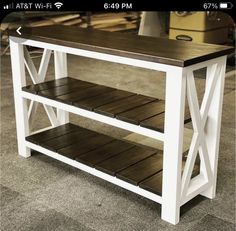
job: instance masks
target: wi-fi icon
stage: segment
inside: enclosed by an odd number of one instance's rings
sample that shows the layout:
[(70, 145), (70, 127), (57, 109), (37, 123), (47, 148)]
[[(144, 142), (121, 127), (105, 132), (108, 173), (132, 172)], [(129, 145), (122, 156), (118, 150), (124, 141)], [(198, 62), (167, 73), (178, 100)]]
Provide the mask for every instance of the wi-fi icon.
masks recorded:
[(56, 9), (60, 9), (63, 4), (62, 2), (57, 2), (53, 4), (58, 8)]

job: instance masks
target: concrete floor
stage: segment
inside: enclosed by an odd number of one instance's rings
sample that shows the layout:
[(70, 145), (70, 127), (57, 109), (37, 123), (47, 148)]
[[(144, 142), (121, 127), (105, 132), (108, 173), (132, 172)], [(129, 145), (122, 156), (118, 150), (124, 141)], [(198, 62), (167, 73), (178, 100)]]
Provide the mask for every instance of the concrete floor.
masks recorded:
[[(223, 230), (227, 231), (235, 230), (235, 96), (235, 76), (231, 75), (226, 78), (220, 147), (217, 193), (216, 198), (212, 200), (199, 196), (181, 208), (181, 219), (179, 224), (175, 226), (161, 220), (161, 206), (153, 202), (90, 175), (46, 156), (35, 152), (31, 157), (26, 159), (17, 155), (15, 120), (10, 61), (9, 56), (2, 56), (1, 61), (1, 171), (1, 224), (0, 229), (5, 231), (26, 230), (38, 230), (42, 231), (51, 230), (98, 230), (102, 231), (135, 230), (145, 231), (168, 230)], [(129, 90), (163, 98), (164, 75), (156, 72), (88, 59), (69, 56), (68, 60), (70, 76), (99, 83), (104, 81), (109, 86), (115, 86), (122, 89)], [(71, 116), (71, 120), (76, 122), (82, 126), (121, 138), (129, 134), (129, 132), (118, 129), (80, 117)], [(35, 122), (35, 128), (42, 127), (48, 123), (43, 111), (39, 107), (39, 112)], [(204, 87), (204, 81), (198, 78), (197, 83), (199, 91)], [(54, 73), (52, 64), (48, 71), (48, 79), (52, 78)], [(37, 64), (40, 58), (34, 58)]]

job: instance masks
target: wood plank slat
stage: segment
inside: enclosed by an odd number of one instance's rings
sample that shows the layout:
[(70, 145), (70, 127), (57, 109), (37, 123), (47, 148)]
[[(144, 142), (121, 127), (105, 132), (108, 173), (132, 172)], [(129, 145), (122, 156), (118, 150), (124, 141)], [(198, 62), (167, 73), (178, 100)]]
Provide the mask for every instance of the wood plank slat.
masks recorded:
[[(161, 196), (162, 194), (162, 171), (161, 171), (156, 174), (139, 183), (139, 185), (140, 187), (152, 192), (156, 194)], [(193, 170), (191, 178), (192, 176), (192, 178), (198, 175), (199, 173), (199, 165), (195, 164)], [(182, 172), (183, 172), (185, 164), (185, 160), (183, 160), (182, 165)]]
[(99, 95), (99, 94), (103, 94), (107, 92), (114, 91), (115, 89), (108, 87), (107, 87), (100, 85), (95, 85), (95, 86), (84, 89), (80, 89), (80, 90), (67, 93), (58, 95), (56, 98), (56, 100), (64, 102), (71, 104), (73, 104), (73, 102), (83, 99), (84, 99)]
[(162, 171), (161, 171), (145, 180), (140, 183), (139, 184), (140, 187), (156, 194), (161, 196), (162, 194)]
[(148, 128), (154, 130), (161, 132), (164, 132), (164, 125), (165, 117), (165, 113), (161, 113), (145, 120), (141, 121), (140, 126)]
[[(164, 124), (165, 118), (165, 114), (164, 112), (160, 114), (159, 114), (145, 120), (141, 121), (140, 126), (155, 130), (157, 131), (164, 132)], [(185, 108), (185, 112), (184, 123), (187, 123), (191, 121), (191, 117), (189, 109), (190, 108), (186, 106)]]
[(130, 123), (137, 124), (137, 125), (141, 123), (140, 122), (153, 116), (164, 112), (165, 108), (165, 102), (162, 100), (156, 100), (152, 102), (151, 102), (135, 108), (119, 114), (116, 117), (116, 118)]
[(137, 185), (142, 181), (151, 176), (162, 170), (163, 166), (163, 159), (161, 154), (156, 154), (154, 155), (149, 157), (125, 169), (121, 171), (116, 174), (117, 177), (128, 182), (132, 184)]
[(82, 90), (84, 90), (88, 88), (95, 87), (96, 85), (86, 82), (78, 80), (74, 82), (73, 83), (60, 86), (54, 88), (46, 89), (48, 90), (39, 91), (38, 94), (39, 95), (54, 99), (59, 96), (67, 94), (74, 94), (71, 92), (76, 92)]
[(77, 142), (80, 141), (84, 141), (85, 139), (89, 139), (92, 137), (97, 136), (97, 133), (94, 132), (86, 129), (81, 128), (76, 131), (73, 131), (64, 135), (60, 136), (57, 137), (44, 142), (38, 144), (48, 149), (56, 152), (60, 149), (65, 148), (68, 146), (79, 143)]
[(96, 168), (111, 175), (115, 175), (118, 172), (142, 160), (156, 153), (156, 150), (150, 149), (151, 148), (146, 148), (135, 146), (135, 147), (121, 153), (120, 153), (117, 155), (106, 160), (95, 165), (95, 169)]
[(78, 161), (94, 167), (97, 164), (109, 158), (134, 147), (134, 145), (130, 143), (118, 140), (114, 140), (116, 141), (111, 142), (92, 151), (86, 153), (82, 155), (77, 156), (76, 159)]
[(79, 80), (74, 79), (70, 77), (64, 77), (66, 78), (56, 79), (49, 81), (44, 82), (32, 85), (29, 85), (22, 88), (22, 90), (28, 92), (36, 94), (38, 94), (39, 91), (41, 91), (57, 87), (69, 84), (72, 84), (78, 81)]
[(83, 154), (98, 148), (113, 141), (114, 139), (114, 138), (104, 135), (96, 133), (95, 135), (82, 140), (78, 140), (75, 144), (70, 145), (64, 148), (59, 149), (58, 152), (63, 155), (70, 158), (74, 159), (79, 156)]
[(61, 136), (68, 133), (79, 130), (79, 127), (73, 124), (69, 123), (62, 125), (45, 131), (32, 135), (26, 137), (26, 140), (36, 144), (38, 144), (45, 141), (52, 139), (56, 137)]
[(91, 97), (74, 102), (73, 101), (73, 105), (89, 110), (93, 110), (93, 109), (103, 105), (106, 104), (122, 99), (130, 97), (131, 96), (136, 94), (129, 92), (116, 89), (113, 91), (107, 92), (103, 94), (92, 97)]
[(147, 104), (156, 100), (154, 98), (136, 94), (128, 98), (123, 99), (106, 104), (100, 107), (95, 108), (95, 110), (94, 111), (101, 114), (112, 117), (115, 117), (117, 114), (131, 110)]

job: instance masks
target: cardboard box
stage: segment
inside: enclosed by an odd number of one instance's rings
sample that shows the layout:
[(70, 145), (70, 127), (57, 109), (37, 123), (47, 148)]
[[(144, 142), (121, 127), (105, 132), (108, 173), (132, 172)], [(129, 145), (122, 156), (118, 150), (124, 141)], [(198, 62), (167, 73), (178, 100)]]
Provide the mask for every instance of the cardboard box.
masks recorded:
[(171, 11), (170, 20), (170, 24), (169, 39), (175, 39), (207, 43), (214, 43), (221, 44), (227, 42), (229, 20), (227, 15), (221, 12), (209, 12), (211, 13), (203, 12), (190, 12), (184, 16), (179, 16), (172, 12)]

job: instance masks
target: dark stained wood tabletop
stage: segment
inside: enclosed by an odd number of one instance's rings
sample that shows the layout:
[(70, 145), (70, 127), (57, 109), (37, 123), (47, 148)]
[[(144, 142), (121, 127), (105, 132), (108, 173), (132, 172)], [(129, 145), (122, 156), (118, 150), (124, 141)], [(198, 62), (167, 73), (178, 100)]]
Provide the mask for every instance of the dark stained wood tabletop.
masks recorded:
[(108, 32), (97, 30), (63, 26), (48, 26), (44, 27), (33, 28), (28, 32), (24, 31), (23, 27), (21, 31), (23, 33), (20, 35), (14, 31), (9, 31), (10, 36), (18, 37), (47, 43), (60, 45), (68, 47), (76, 48), (104, 53), (137, 59), (147, 61), (183, 67), (187, 66), (218, 57), (234, 52), (234, 48), (226, 46), (182, 41), (172, 40), (164, 38), (155, 38), (151, 37), (120, 33)]

